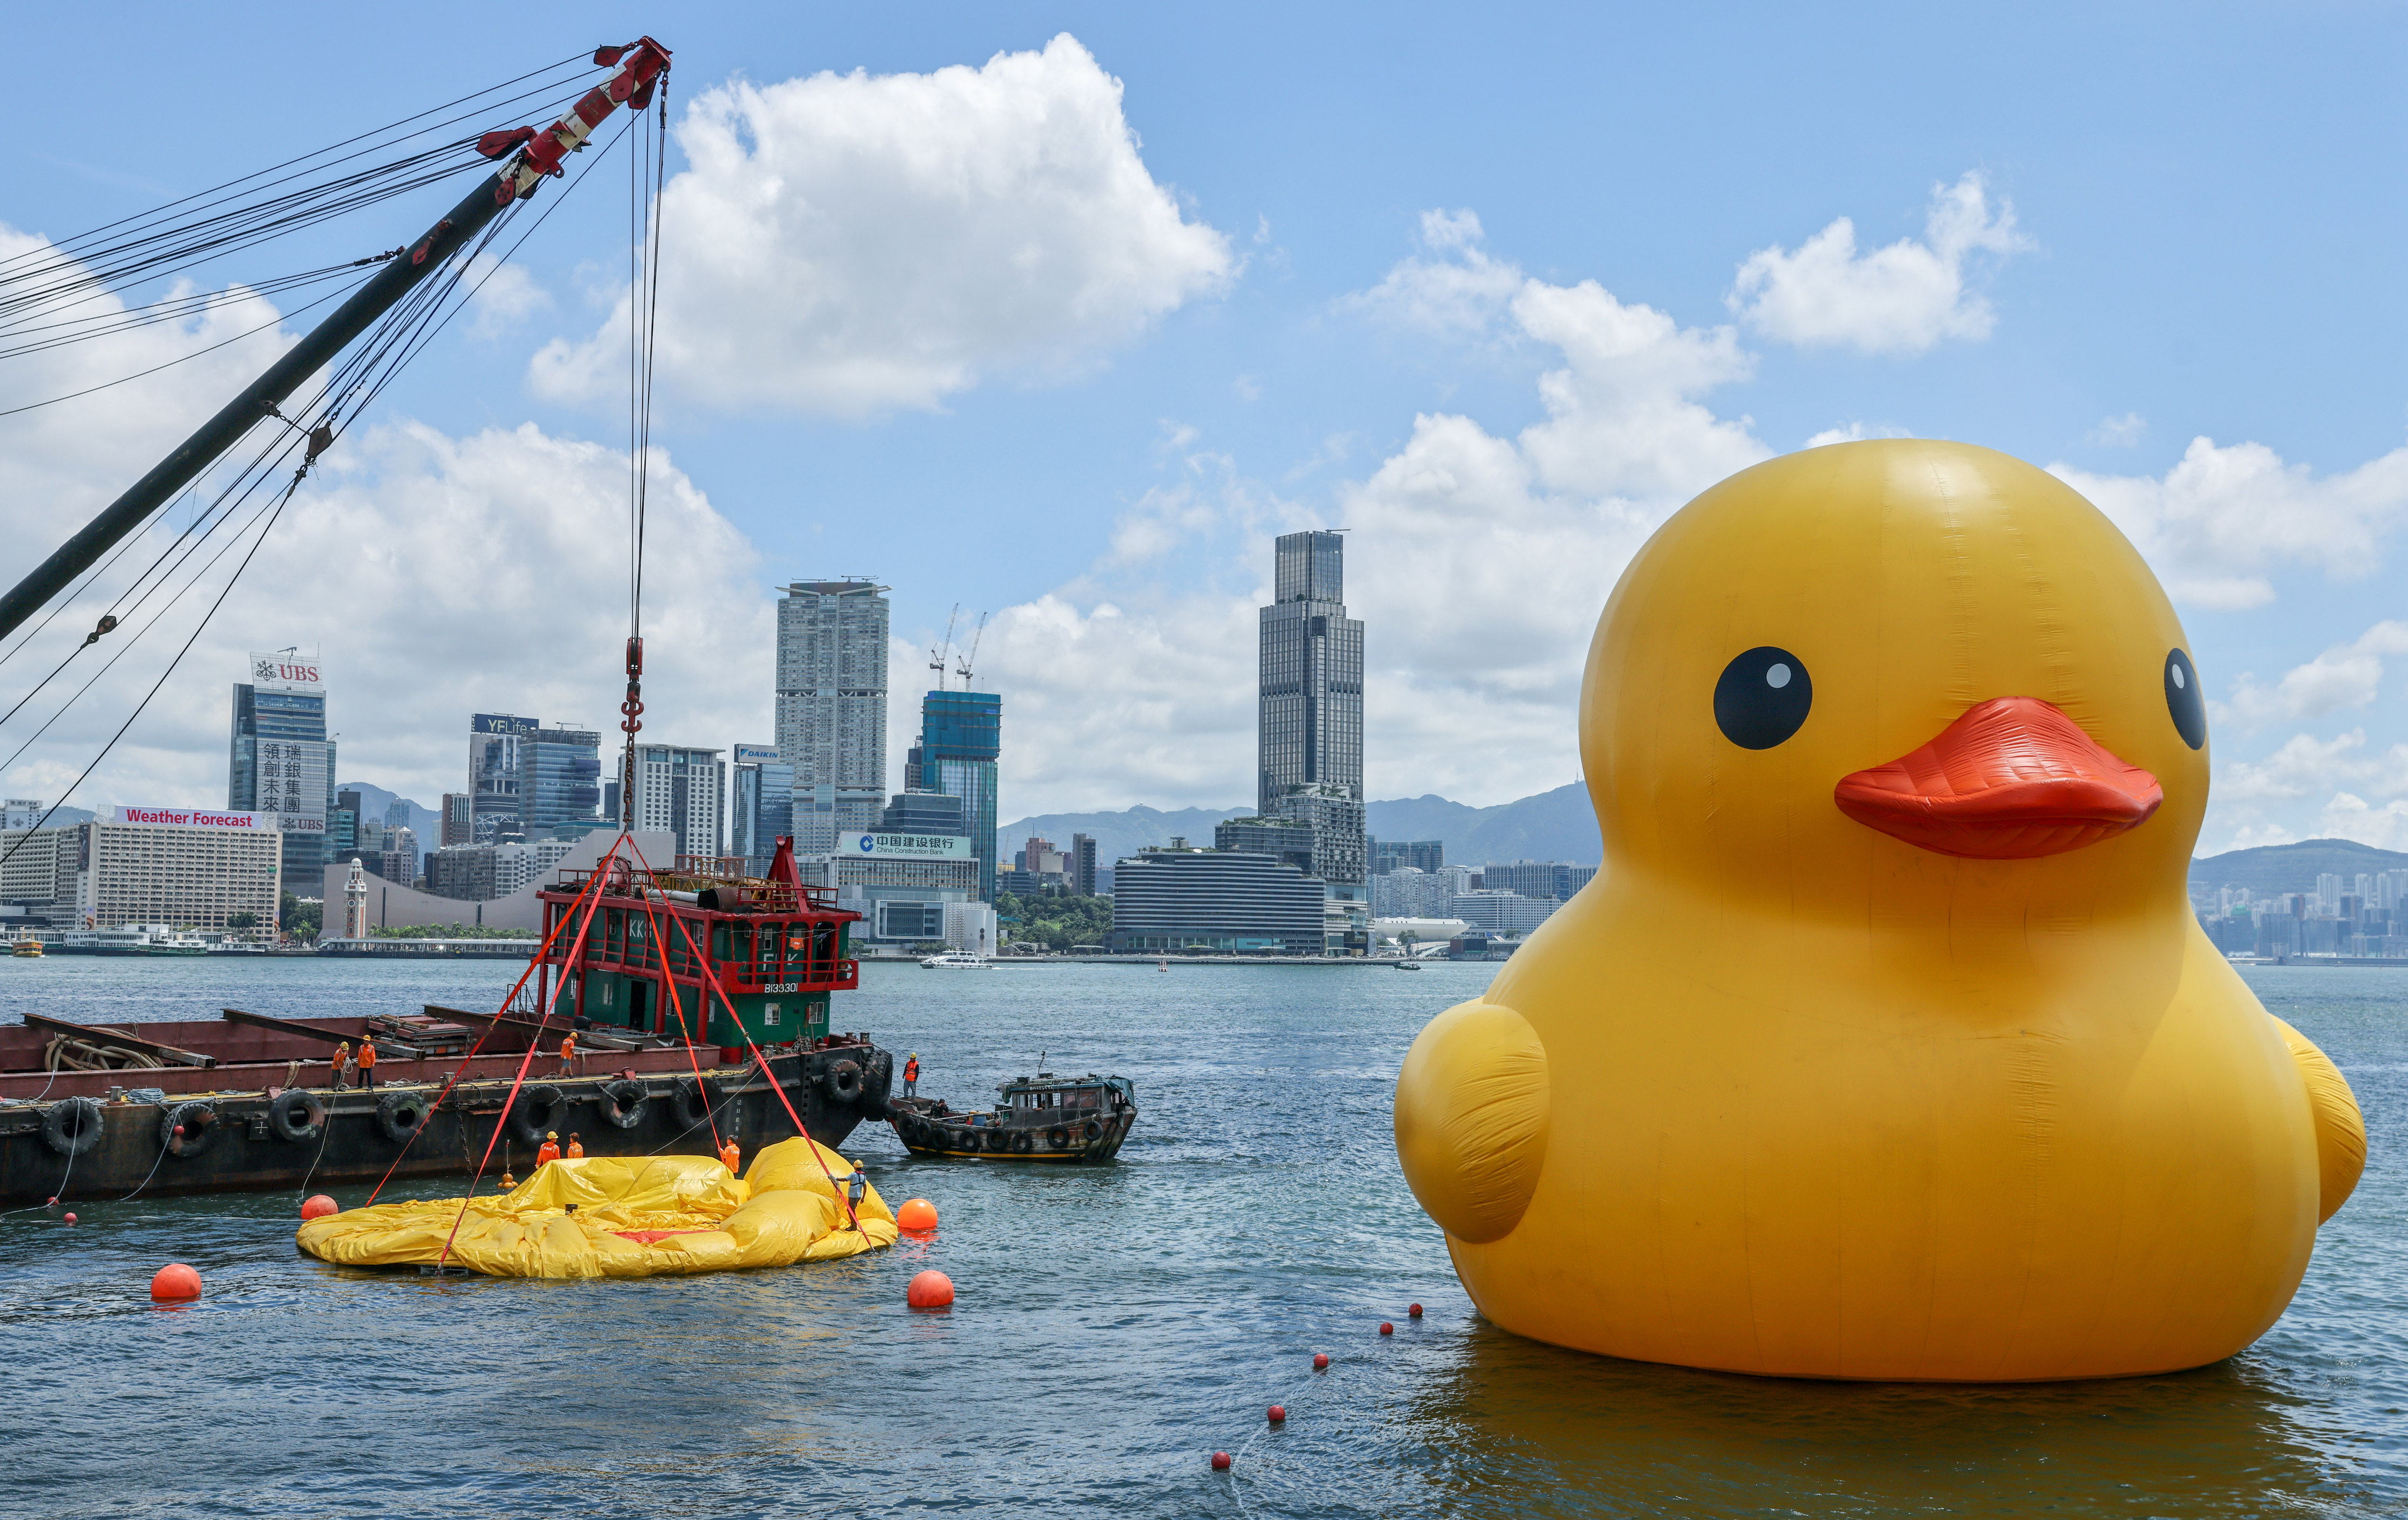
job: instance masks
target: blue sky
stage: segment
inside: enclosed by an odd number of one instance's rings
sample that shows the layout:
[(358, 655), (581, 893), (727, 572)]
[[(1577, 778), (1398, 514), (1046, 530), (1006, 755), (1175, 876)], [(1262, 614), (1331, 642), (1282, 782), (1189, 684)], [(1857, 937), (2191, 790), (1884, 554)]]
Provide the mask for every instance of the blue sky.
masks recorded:
[[(687, 294), (664, 335), (696, 356), (665, 374), (658, 424), (681, 512), (658, 574), (660, 737), (719, 745), (768, 736), (767, 587), (793, 578), (864, 571), (895, 588), (897, 767), (919, 648), (956, 605), (992, 614), (983, 673), (1009, 702), (1005, 811), (1243, 801), (1252, 789), (1251, 617), (1274, 532), (1323, 523), (1353, 528), (1350, 595), (1370, 624), (1370, 790), (1496, 803), (1576, 776), (1570, 708), (1586, 626), (1644, 529), (1721, 472), (1837, 429), (1962, 437), (2063, 469), (2131, 530), (2175, 593), (2218, 711), (2216, 801), (2201, 848), (2339, 832), (2408, 849), (2408, 630), (2391, 561), (2408, 498), (2400, 286), (2400, 6), (2023, 7), (2012, 18), (1922, 7), (1212, 7), (975, 6), (589, 7), (559, 25), (433, 5), (396, 36), (389, 15), (255, 6), (194, 26), (189, 9), (55, 10), (21, 19), (21, 130), (1, 151), (0, 224), (42, 236), (72, 233), (592, 45), (652, 30), (676, 50), (670, 174), (689, 174), (662, 278)], [(615, 705), (607, 555), (621, 405), (591, 351), (625, 280), (624, 180), (598, 178), (527, 246), (521, 282), (408, 374), (255, 591), (247, 586), (130, 747), (78, 800), (209, 800), (222, 784), (227, 650), (317, 644), (337, 683), (346, 774), (422, 796), (451, 787), (470, 705), (601, 723)], [(47, 424), (14, 488), (14, 539), (48, 544), (53, 512), (104, 500), (186, 413), (175, 390)], [(88, 735), (73, 713), (5, 776), (19, 796), (72, 776)], [(816, 218), (808, 259), (741, 265), (746, 228), (781, 249), (781, 194)], [(373, 211), (350, 241), (390, 247), (449, 202)], [(693, 106), (714, 97), (730, 163), (695, 172)], [(942, 188), (999, 154), (1015, 188), (992, 203)], [(1038, 274), (998, 286), (994, 264), (1025, 246)], [(1576, 394), (1551, 411), (1544, 375)]]

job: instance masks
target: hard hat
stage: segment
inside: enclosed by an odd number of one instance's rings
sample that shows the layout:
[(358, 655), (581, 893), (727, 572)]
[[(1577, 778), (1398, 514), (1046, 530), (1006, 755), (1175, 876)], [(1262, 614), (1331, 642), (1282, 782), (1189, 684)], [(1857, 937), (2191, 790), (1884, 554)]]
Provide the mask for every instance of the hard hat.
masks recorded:
[(556, 1140), (558, 1137), (556, 1131), (547, 1131), (546, 1136), (546, 1140)]

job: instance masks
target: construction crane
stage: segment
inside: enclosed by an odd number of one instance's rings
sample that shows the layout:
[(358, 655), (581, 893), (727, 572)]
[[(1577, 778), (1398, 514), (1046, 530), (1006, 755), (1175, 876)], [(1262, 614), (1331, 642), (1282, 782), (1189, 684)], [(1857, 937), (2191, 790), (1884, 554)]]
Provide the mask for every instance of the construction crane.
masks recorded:
[(928, 667), (935, 672), (939, 690), (944, 689), (948, 658), (950, 654), (953, 631), (958, 619), (959, 604), (954, 604), (942, 644), (930, 650), (932, 657)]
[(988, 614), (982, 611), (975, 630), (972, 644), (957, 664), (956, 670), (964, 681), (964, 691), (968, 692), (971, 687), (974, 662)]

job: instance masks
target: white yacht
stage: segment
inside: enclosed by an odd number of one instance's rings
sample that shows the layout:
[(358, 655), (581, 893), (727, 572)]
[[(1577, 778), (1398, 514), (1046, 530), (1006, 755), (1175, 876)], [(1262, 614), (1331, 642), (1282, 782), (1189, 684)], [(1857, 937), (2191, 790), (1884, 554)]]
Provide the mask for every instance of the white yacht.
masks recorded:
[(950, 952), (923, 958), (919, 963), (921, 968), (935, 969), (990, 969), (990, 964), (984, 956), (961, 952)]

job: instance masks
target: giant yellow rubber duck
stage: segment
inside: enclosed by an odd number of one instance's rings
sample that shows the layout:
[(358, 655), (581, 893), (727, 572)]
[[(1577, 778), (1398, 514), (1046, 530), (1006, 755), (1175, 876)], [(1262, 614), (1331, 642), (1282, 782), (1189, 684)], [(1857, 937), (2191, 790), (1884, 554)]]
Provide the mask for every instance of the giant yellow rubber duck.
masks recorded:
[(2364, 1160), (2363, 1125), (2345, 1083), (2321, 1051), (2266, 1011), (2201, 933), (2186, 900), (2186, 868), (2209, 789), (2205, 702), (2181, 624), (2148, 567), (2111, 523), (2065, 483), (2008, 455), (1956, 443), (1888, 439), (1820, 448), (1757, 466), (1700, 495), (1651, 538), (1612, 591), (1590, 650), (1580, 714), (1584, 767), (1605, 841), (1600, 876), (1529, 939), (1481, 999), (1442, 1012), (1415, 1040), (1398, 1078), (1394, 1123), (1404, 1172), (1484, 1315), (1529, 1338), (1617, 1356), (1770, 1375), (1865, 1379), (2014, 1381), (2117, 1376), (2200, 1366), (2239, 1351), (2274, 1323), (2303, 1276), (2317, 1226), (2347, 1197)]

